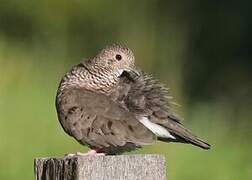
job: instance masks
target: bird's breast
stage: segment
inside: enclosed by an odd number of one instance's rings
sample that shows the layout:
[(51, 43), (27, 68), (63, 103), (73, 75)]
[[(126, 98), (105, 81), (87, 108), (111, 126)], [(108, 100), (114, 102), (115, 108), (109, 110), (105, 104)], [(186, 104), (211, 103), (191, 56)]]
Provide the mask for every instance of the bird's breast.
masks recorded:
[(92, 75), (88, 80), (86, 85), (85, 88), (92, 91), (100, 92), (106, 94), (110, 94), (111, 91), (115, 88), (118, 83), (118, 79), (110, 75)]

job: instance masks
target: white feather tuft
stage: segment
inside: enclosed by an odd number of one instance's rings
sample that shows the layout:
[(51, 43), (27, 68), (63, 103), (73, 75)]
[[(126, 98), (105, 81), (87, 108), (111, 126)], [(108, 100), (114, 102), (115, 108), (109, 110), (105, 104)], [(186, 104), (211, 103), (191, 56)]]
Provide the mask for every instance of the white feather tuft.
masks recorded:
[(146, 117), (142, 117), (139, 121), (146, 127), (156, 135), (156, 136), (164, 138), (169, 138), (176, 139), (175, 137), (171, 135), (169, 131), (165, 128), (159, 125), (152, 122)]

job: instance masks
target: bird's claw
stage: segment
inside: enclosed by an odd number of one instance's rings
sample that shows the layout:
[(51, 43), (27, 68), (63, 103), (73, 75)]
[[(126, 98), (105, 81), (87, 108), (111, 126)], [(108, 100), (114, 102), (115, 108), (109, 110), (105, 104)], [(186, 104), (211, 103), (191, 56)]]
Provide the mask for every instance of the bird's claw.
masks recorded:
[(94, 156), (103, 156), (106, 154), (102, 153), (97, 153), (97, 151), (95, 150), (91, 150), (86, 153), (77, 152), (75, 153), (70, 153), (65, 155), (66, 157), (81, 156), (89, 157)]

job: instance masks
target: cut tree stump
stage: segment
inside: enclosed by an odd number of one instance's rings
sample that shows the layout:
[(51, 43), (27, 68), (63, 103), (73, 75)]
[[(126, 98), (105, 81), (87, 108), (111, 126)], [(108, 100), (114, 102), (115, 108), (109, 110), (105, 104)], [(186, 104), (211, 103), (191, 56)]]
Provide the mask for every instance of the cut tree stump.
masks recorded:
[(147, 154), (143, 155), (129, 155), (107, 156), (99, 156), (85, 157), (76, 155), (71, 157), (67, 156), (62, 158), (36, 158), (34, 162), (35, 174), (36, 180), (166, 180), (166, 173), (165, 158), (163, 155), (153, 154)]

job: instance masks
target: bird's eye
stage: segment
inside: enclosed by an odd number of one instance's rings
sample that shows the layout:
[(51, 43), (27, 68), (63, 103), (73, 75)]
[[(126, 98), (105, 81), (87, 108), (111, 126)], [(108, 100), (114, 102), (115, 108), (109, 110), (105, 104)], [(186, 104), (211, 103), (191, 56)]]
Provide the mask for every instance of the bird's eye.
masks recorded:
[(120, 61), (122, 58), (123, 57), (119, 54), (118, 54), (115, 56), (116, 60)]

